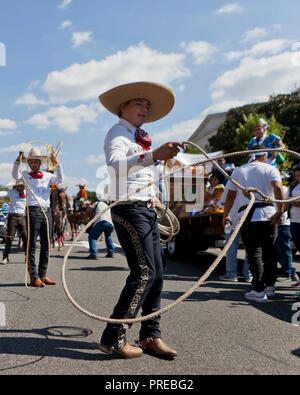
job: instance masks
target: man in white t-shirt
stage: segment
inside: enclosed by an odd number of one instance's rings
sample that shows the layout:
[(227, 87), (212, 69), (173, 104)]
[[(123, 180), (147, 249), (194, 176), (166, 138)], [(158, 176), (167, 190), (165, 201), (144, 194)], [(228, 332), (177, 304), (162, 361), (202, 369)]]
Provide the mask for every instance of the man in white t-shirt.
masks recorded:
[[(277, 274), (277, 260), (276, 251), (277, 225), (281, 223), (281, 217), (284, 209), (281, 203), (277, 204), (277, 211), (273, 204), (256, 201), (241, 229), (242, 238), (245, 245), (251, 272), (253, 276), (252, 283), (253, 290), (245, 294), (246, 299), (262, 302), (267, 302), (268, 298), (275, 295), (275, 285)], [(283, 200), (284, 196), (280, 174), (278, 170), (273, 166), (267, 164), (267, 153), (261, 152), (255, 155), (255, 160), (240, 167), (233, 172), (232, 178), (244, 187), (255, 187), (268, 197), (274, 197), (278, 200)], [(236, 199), (238, 199), (240, 207), (238, 211), (239, 220), (250, 201), (244, 196), (242, 190), (229, 181), (228, 192), (224, 207), (223, 221), (224, 225), (229, 219), (228, 215)]]
[[(87, 259), (97, 260), (97, 241), (103, 232), (105, 235), (105, 240), (107, 249), (107, 253), (106, 257), (110, 258), (114, 256), (115, 251), (113, 241), (111, 235), (111, 233), (115, 230), (112, 222), (110, 209), (108, 210), (96, 220), (92, 227), (90, 231), (88, 241), (89, 239), (89, 255)], [(99, 200), (96, 204), (95, 213), (95, 217), (109, 206), (103, 201)]]

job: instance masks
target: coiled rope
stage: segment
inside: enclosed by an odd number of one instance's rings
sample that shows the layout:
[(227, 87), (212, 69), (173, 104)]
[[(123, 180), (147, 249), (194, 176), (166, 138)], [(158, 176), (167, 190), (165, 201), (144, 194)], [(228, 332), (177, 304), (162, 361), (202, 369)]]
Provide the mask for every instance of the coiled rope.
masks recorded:
[[(227, 252), (241, 228), (256, 199), (274, 203), (291, 203), (297, 200), (300, 200), (300, 196), (283, 200), (277, 200), (270, 197), (266, 196), (260, 191), (254, 188), (245, 188), (238, 183), (229, 176), (216, 161), (221, 158), (225, 158), (235, 156), (249, 154), (248, 150), (221, 155), (213, 159), (209, 158), (209, 155), (199, 146), (193, 142), (187, 141), (182, 144), (189, 144), (200, 150), (207, 159), (193, 164), (186, 165), (161, 176), (155, 180), (123, 197), (118, 201), (111, 204), (94, 217), (80, 232), (68, 249), (64, 257), (61, 273), (62, 283), (64, 291), (71, 304), (82, 313), (90, 318), (100, 321), (113, 324), (131, 324), (145, 321), (158, 316), (170, 310), (178, 305), (190, 296), (197, 288), (203, 284), (219, 264)], [(229, 180), (240, 189), (244, 191), (245, 195), (249, 200), (248, 204), (236, 227), (225, 246), (216, 259), (202, 276), (195, 283), (192, 287), (173, 302), (158, 311), (145, 316), (133, 318), (115, 319), (101, 316), (91, 313), (74, 300), (67, 286), (65, 272), (68, 258), (75, 244), (80, 238), (87, 228), (91, 225), (101, 216), (113, 207), (123, 200), (128, 200), (132, 195), (145, 189), (161, 180), (187, 168), (205, 163), (212, 162), (221, 172)], [(300, 159), (300, 154), (291, 150), (283, 149), (269, 149), (266, 148), (257, 150), (251, 150), (251, 153), (267, 152), (272, 151), (284, 152), (294, 156)], [(262, 198), (256, 197), (254, 193), (258, 193)], [(169, 227), (173, 230), (173, 224)]]

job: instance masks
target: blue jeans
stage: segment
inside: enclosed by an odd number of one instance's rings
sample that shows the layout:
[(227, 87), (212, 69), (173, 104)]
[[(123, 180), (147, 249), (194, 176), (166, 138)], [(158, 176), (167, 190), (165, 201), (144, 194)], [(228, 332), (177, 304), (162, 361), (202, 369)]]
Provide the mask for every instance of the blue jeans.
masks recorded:
[(298, 252), (299, 250), (300, 252), (300, 223), (292, 222), (291, 223), (291, 233), (293, 241)]
[(292, 255), (291, 244), (290, 246), (291, 236), (290, 225), (280, 225), (278, 226), (277, 249), (277, 255), (278, 261), (281, 266), (280, 272), (289, 276), (290, 276), (296, 272), (296, 269), (292, 267), (293, 256)]
[[(237, 277), (238, 273), (238, 266), (237, 251), (239, 246), (240, 232), (239, 232), (233, 242), (228, 251), (226, 255), (226, 275), (231, 278), (236, 277)], [(242, 273), (245, 278), (251, 277), (251, 273), (250, 273), (248, 261), (246, 256), (243, 266)], [(232, 234), (233, 230), (228, 234), (226, 234), (226, 243)]]
[(109, 254), (113, 255), (115, 251), (114, 250), (114, 246), (113, 241), (111, 235), (114, 229), (114, 226), (110, 223), (109, 222), (104, 220), (97, 223), (93, 226), (90, 232), (88, 240), (89, 240), (89, 245), (90, 249), (89, 251), (90, 255), (97, 256), (97, 241), (102, 233), (103, 231), (105, 235), (105, 240), (108, 253)]

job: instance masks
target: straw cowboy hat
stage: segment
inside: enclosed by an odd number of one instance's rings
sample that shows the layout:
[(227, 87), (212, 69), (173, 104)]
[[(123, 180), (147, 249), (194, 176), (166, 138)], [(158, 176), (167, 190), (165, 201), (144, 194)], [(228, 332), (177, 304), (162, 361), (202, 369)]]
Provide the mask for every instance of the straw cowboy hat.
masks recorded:
[(136, 82), (118, 86), (100, 95), (99, 99), (101, 103), (107, 110), (116, 115), (119, 116), (120, 108), (121, 104), (125, 103), (130, 100), (140, 98), (148, 100), (151, 104), (151, 108), (149, 109), (145, 123), (153, 122), (166, 116), (172, 109), (175, 103), (175, 93), (169, 88), (161, 84), (152, 82)]
[(81, 187), (85, 188), (84, 187), (87, 185), (85, 184), (81, 183), (75, 186)]
[(23, 180), (21, 179), (14, 179), (10, 181), (7, 185), (8, 187), (12, 187), (21, 186), (19, 185), (25, 186), (25, 184)]
[(26, 162), (26, 161), (34, 159), (37, 159), (41, 161), (41, 163), (46, 163), (47, 161), (47, 157), (46, 155), (42, 155), (41, 151), (38, 148), (34, 147), (29, 151), (29, 153), (27, 157), (25, 157), (23, 153), (22, 162)]

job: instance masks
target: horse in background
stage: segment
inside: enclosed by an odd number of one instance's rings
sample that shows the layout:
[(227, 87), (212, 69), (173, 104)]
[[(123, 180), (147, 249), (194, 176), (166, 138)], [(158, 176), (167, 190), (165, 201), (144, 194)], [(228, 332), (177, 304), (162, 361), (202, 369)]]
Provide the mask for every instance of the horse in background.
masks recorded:
[(68, 197), (68, 203), (67, 214), (68, 220), (70, 224), (71, 230), (71, 239), (73, 242), (74, 238), (74, 234), (77, 238), (80, 226), (81, 225), (86, 225), (94, 216), (95, 210), (95, 206), (92, 202), (88, 201), (83, 201), (79, 206), (79, 210), (74, 210), (73, 203), (73, 199), (72, 197)]
[(67, 198), (66, 191), (67, 187), (65, 188), (60, 188), (56, 186), (52, 189), (50, 197), (50, 204), (52, 219), (52, 229), (51, 242), (51, 246), (55, 247), (55, 238), (58, 242), (58, 252), (61, 248), (64, 244), (65, 238), (66, 212), (67, 212)]

